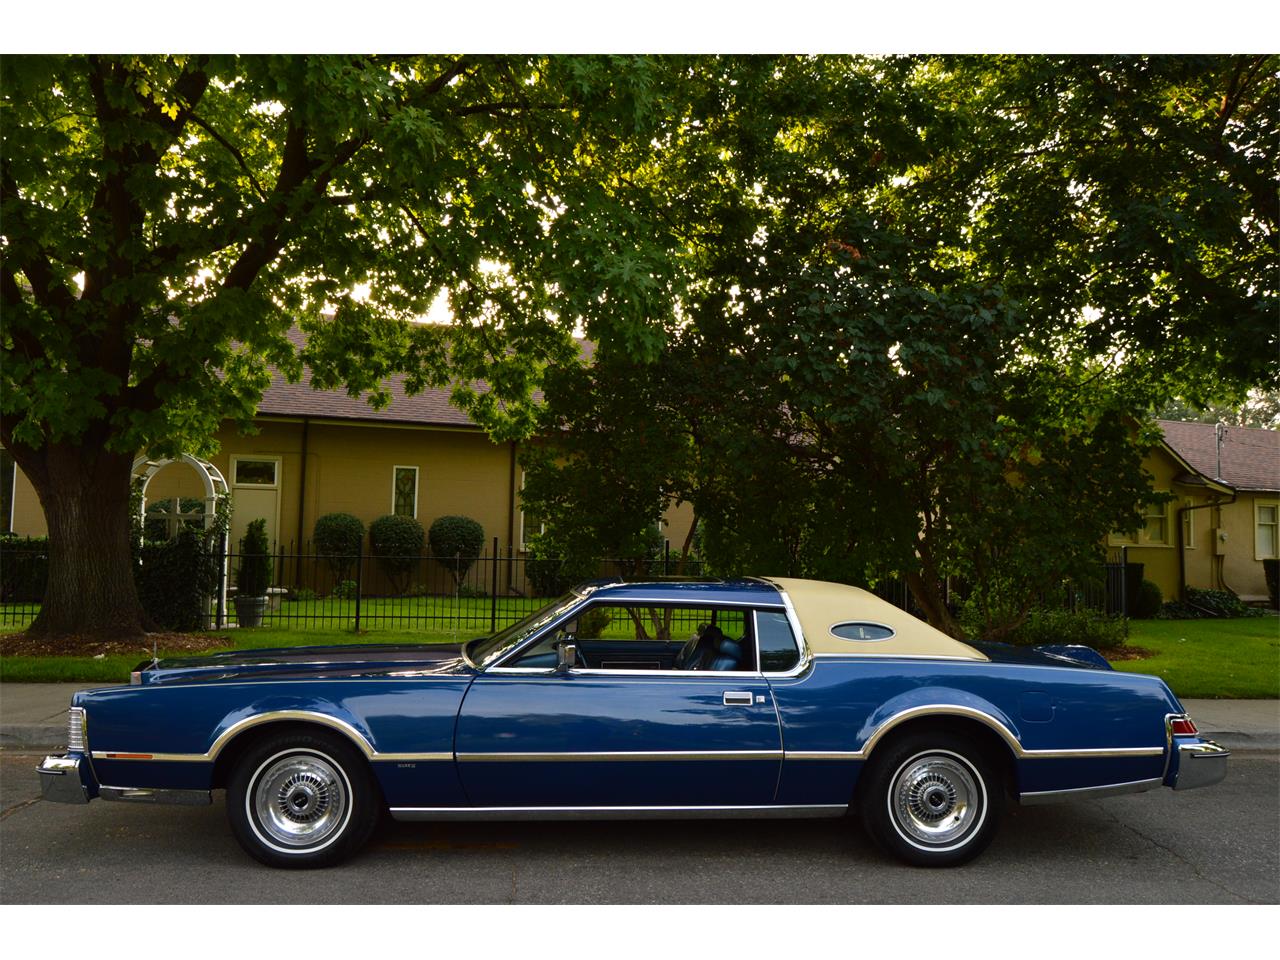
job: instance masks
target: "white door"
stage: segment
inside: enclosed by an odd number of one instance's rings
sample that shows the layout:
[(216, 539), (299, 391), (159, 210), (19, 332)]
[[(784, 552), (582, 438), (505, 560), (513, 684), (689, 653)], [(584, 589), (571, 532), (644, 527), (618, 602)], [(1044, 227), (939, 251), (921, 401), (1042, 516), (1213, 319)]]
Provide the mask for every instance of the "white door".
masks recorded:
[(278, 539), (277, 535), (281, 480), (281, 463), (279, 457), (256, 456), (233, 456), (231, 463), (232, 514), (229, 546), (232, 552), (239, 553), (240, 545), (250, 523), (257, 519), (264, 519), (268, 541), (274, 553)]

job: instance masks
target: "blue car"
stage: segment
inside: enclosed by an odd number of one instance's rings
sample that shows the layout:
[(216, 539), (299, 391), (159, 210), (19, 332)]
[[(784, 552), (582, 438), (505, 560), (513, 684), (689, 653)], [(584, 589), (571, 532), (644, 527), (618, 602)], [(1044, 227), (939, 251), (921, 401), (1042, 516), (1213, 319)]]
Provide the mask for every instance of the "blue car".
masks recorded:
[(128, 686), (78, 692), (69, 711), (68, 753), (46, 758), (39, 767), (44, 799), (82, 804), (94, 799), (208, 805), (214, 789), (225, 789), (230, 828), (249, 855), (276, 867), (310, 867), (335, 863), (359, 850), (386, 809), (397, 820), (709, 817), (842, 817), (855, 812), (882, 848), (911, 864), (941, 866), (969, 861), (992, 840), (1007, 798), (1026, 804), (1171, 787), (1178, 790), (1215, 784), (1226, 775), (1228, 752), (1200, 735), (1171, 690), (1158, 678), (1114, 672), (1100, 655), (1086, 647), (1022, 648), (956, 641), (863, 589), (784, 577), (726, 581), (602, 582), (583, 585), (499, 633), (458, 646), (374, 645), (240, 651), (140, 665)]

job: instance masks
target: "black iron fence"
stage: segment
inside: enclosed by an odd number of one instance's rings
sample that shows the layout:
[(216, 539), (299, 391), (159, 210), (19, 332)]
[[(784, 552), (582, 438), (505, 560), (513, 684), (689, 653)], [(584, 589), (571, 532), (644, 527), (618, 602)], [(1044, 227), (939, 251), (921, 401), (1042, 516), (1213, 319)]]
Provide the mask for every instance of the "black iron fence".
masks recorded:
[[(460, 637), (484, 635), (514, 623), (579, 582), (595, 578), (620, 577), (628, 579), (703, 574), (699, 561), (681, 561), (667, 546), (658, 556), (644, 561), (603, 559), (582, 563), (532, 557), (493, 540), (480, 557), (337, 555), (280, 547), (271, 554), (271, 584), (261, 616), (261, 626), (283, 629), (331, 629), (451, 633)], [(31, 622), (39, 610), (48, 568), (47, 549), (16, 548), (0, 544), (0, 628), (20, 629)], [(1083, 585), (1067, 584), (1038, 598), (1040, 606), (1118, 615), (1136, 592), (1132, 574), (1138, 565), (1108, 562), (1096, 581)], [(208, 624), (212, 628), (241, 625), (236, 599), (236, 576), (245, 555), (235, 549), (226, 555), (227, 590), (210, 598)], [(873, 590), (878, 596), (918, 616), (922, 614), (902, 579), (882, 579)], [(948, 605), (958, 606), (963, 591), (947, 589)]]

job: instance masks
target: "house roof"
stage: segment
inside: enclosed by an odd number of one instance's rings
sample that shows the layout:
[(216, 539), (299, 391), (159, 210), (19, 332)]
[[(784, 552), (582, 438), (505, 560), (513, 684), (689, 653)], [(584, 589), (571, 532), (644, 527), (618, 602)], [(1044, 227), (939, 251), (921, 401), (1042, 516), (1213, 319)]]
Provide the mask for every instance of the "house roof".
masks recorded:
[(1222, 445), (1221, 476), (1218, 478), (1216, 424), (1208, 423), (1158, 420), (1168, 447), (1194, 469), (1206, 477), (1219, 479), (1240, 491), (1280, 491), (1280, 430), (1226, 426)]
[[(299, 383), (289, 383), (279, 371), (273, 367), (271, 381), (258, 406), (257, 414), (282, 416), (455, 427), (479, 429), (469, 416), (450, 403), (448, 389), (429, 388), (411, 396), (405, 389), (405, 375), (392, 375), (386, 382), (391, 398), (390, 403), (382, 409), (375, 409), (367, 402), (367, 393), (352, 397), (344, 389), (320, 390), (311, 387), (311, 370), (307, 366)], [(300, 351), (306, 335), (296, 326), (289, 331), (288, 337)], [(590, 342), (580, 341), (584, 356), (590, 356)], [(488, 385), (482, 381), (475, 385), (482, 392), (487, 391)], [(534, 401), (541, 401), (542, 391), (534, 391)]]

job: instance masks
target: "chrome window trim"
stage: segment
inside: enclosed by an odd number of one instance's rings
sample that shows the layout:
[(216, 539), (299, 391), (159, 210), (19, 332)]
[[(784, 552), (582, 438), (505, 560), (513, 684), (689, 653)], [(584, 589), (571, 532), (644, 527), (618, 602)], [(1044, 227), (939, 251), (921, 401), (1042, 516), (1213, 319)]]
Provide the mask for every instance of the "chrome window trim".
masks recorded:
[(389, 809), (393, 818), (403, 821), (456, 820), (481, 820), (626, 819), (767, 818), (819, 818), (843, 816), (848, 810), (848, 804), (814, 804), (808, 805), (680, 806), (615, 806), (471, 807), (393, 807)]
[(769, 750), (686, 751), (535, 751), (509, 752), (471, 752), (454, 754), (458, 762), (576, 762), (717, 760), (734, 761), (781, 760), (784, 756), (783, 749)]
[[(536, 668), (505, 666), (510, 660), (518, 658), (528, 647), (535, 645), (549, 633), (581, 612), (587, 604), (621, 606), (634, 603), (699, 609), (707, 607), (724, 607), (742, 609), (745, 614), (754, 614), (755, 609), (786, 609), (784, 604), (710, 600), (687, 601), (665, 597), (661, 598), (633, 597), (609, 599), (607, 595), (600, 595), (597, 590), (582, 598), (583, 602), (573, 607), (559, 618), (512, 650), (498, 662), (480, 672), (485, 673), (527, 673), (555, 674), (555, 668)], [(665, 670), (649, 671), (603, 670), (596, 668), (574, 668), (568, 672), (579, 676), (591, 672), (613, 675), (657, 675), (670, 676), (693, 675), (701, 676), (708, 675), (710, 671), (683, 671)], [(761, 675), (758, 671), (715, 671), (742, 675)]]
[[(878, 643), (893, 639), (896, 635), (896, 631), (892, 626), (878, 621), (862, 619), (856, 620), (851, 619), (837, 622), (828, 627), (828, 633), (835, 639), (850, 643)], [(888, 631), (888, 636), (870, 639), (842, 637), (834, 632), (837, 627), (850, 625), (868, 626), (879, 627)]]
[[(814, 659), (853, 661), (872, 659), (893, 660), (923, 660), (960, 662), (989, 665), (990, 661), (981, 661), (970, 657), (955, 655), (937, 654), (876, 653), (851, 650), (847, 652), (832, 653), (826, 652), (814, 654)], [(1022, 664), (1001, 664), (1001, 666), (1038, 666)], [(880, 641), (844, 641), (851, 643)]]
[(1162, 786), (1163, 778), (1151, 778), (1142, 780), (1085, 787), (1023, 793), (1019, 797), (1019, 802), (1024, 805), (1034, 805), (1081, 798), (1095, 798), (1143, 792)]
[[(810, 651), (791, 599), (783, 588), (770, 584), (778, 591), (797, 646), (799, 656), (795, 666), (786, 671), (774, 671), (761, 673), (767, 678), (776, 679), (796, 677), (807, 671), (813, 662), (814, 654)], [(759, 609), (777, 609), (766, 604), (759, 604)], [(757, 665), (759, 665), (759, 652), (757, 647)]]

